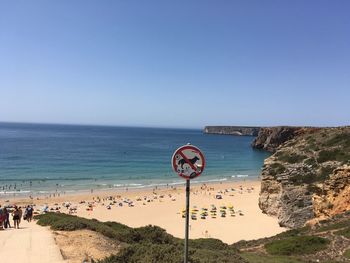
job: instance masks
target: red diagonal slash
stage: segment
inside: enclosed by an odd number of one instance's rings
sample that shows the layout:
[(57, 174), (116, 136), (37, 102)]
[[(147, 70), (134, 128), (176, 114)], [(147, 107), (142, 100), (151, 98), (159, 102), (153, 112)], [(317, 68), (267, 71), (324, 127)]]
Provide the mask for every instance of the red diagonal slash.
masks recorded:
[(190, 167), (194, 170), (197, 175), (198, 175), (197, 170), (197, 168), (193, 165), (195, 164), (192, 164), (190, 160), (184, 155), (182, 151), (179, 151), (179, 153), (186, 162), (186, 163), (190, 165)]

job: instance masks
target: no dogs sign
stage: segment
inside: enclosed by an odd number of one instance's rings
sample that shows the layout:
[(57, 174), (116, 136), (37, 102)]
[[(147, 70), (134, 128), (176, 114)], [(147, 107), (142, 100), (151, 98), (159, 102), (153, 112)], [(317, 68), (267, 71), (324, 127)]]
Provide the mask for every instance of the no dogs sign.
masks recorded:
[(185, 244), (184, 263), (188, 263), (188, 250), (189, 228), (189, 215), (190, 193), (190, 180), (199, 176), (203, 171), (205, 167), (205, 159), (203, 153), (196, 147), (189, 144), (177, 149), (174, 153), (172, 157), (172, 165), (175, 172), (180, 176), (186, 179), (186, 212), (185, 216), (186, 220), (185, 229)]
[(190, 145), (186, 145), (177, 149), (173, 155), (172, 160), (172, 164), (174, 171), (182, 177), (186, 179), (192, 179), (199, 176), (203, 172), (205, 165), (205, 159), (203, 154), (197, 147)]

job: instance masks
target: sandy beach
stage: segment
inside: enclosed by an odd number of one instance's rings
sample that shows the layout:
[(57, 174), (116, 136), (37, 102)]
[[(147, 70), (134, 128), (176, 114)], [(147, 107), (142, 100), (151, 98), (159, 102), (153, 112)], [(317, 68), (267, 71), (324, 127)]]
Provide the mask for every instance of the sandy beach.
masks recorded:
[[(185, 186), (179, 186), (175, 188), (148, 189), (108, 191), (88, 193), (81, 193), (52, 197), (44, 197), (29, 199), (9, 199), (9, 204), (24, 204), (33, 203), (37, 212), (42, 211), (47, 205), (47, 210), (74, 214), (82, 217), (93, 218), (103, 221), (116, 221), (132, 227), (138, 227), (151, 224), (162, 227), (169, 233), (182, 239), (184, 235), (184, 223), (183, 212), (185, 205)], [(285, 230), (278, 225), (277, 220), (262, 213), (258, 206), (258, 200), (260, 188), (260, 181), (229, 182), (203, 185), (191, 185), (191, 215), (195, 218), (190, 220), (190, 238), (217, 238), (229, 244), (242, 240), (250, 240), (274, 235)], [(6, 204), (3, 198), (0, 203)]]

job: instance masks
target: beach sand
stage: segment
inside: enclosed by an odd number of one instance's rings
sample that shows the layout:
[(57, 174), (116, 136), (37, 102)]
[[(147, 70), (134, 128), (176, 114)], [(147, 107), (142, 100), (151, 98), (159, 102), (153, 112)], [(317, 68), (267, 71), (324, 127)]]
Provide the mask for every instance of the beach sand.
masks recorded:
[[(61, 212), (69, 213), (70, 207), (77, 216), (97, 219), (101, 221), (116, 221), (132, 227), (138, 227), (151, 224), (162, 227), (169, 233), (180, 238), (184, 237), (185, 220), (182, 216), (182, 211), (185, 207), (185, 185), (174, 188), (128, 190), (118, 190), (88, 193), (80, 193), (56, 197), (35, 199), (31, 200), (23, 199), (10, 200), (10, 203), (22, 204), (32, 202), (36, 205), (35, 209), (40, 210), (47, 204), (49, 208), (55, 209), (59, 207)], [(260, 186), (260, 181), (243, 181), (241, 182), (229, 182), (201, 185), (197, 184), (191, 186), (191, 193), (190, 206), (192, 211), (196, 207), (199, 211), (193, 211), (197, 216), (197, 220), (190, 219), (190, 239), (209, 237), (217, 238), (229, 244), (242, 240), (256, 239), (274, 235), (287, 230), (278, 225), (277, 219), (268, 216), (262, 213), (258, 206), (258, 201)], [(201, 219), (200, 213), (202, 208), (208, 208), (209, 214), (205, 219)], [(212, 218), (210, 211), (213, 204), (218, 210), (216, 218)], [(220, 210), (222, 206), (226, 206), (226, 217), (221, 217)], [(233, 206), (236, 215), (232, 217), (228, 207)], [(63, 206), (63, 202), (70, 202), (69, 209)], [(215, 199), (217, 194), (222, 195), (222, 199)], [(111, 209), (106, 209), (109, 204)], [(128, 206), (131, 202), (134, 206)], [(120, 202), (124, 206), (119, 206)], [(2, 205), (4, 200), (1, 200)]]

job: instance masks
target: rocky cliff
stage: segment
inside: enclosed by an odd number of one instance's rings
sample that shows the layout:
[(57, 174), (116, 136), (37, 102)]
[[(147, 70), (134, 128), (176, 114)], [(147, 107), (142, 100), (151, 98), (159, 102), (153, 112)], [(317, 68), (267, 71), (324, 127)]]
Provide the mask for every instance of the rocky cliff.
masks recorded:
[(279, 126), (275, 127), (264, 127), (260, 129), (258, 134), (252, 143), (252, 148), (263, 149), (271, 152), (275, 152), (278, 146), (291, 139), (299, 135), (307, 133), (311, 133), (318, 130), (316, 129), (318, 128), (304, 127)]
[(220, 134), (227, 135), (246, 136), (257, 136), (259, 131), (260, 127), (255, 127), (235, 126), (206, 126), (204, 129), (204, 133), (211, 134)]
[(350, 127), (328, 128), (299, 128), (281, 127), (275, 130), (260, 130), (258, 138), (253, 142), (257, 147), (276, 152), (265, 160), (261, 176), (261, 191), (259, 201), (259, 205), (263, 212), (278, 218), (280, 225), (293, 228), (304, 225), (307, 221), (316, 217), (328, 217), (341, 211), (350, 210), (350, 170), (349, 166), (350, 162)]
[(313, 195), (313, 203), (315, 216), (320, 219), (331, 217), (349, 210), (350, 206), (350, 166), (344, 165), (339, 168), (335, 169), (330, 176), (330, 178), (323, 183), (322, 187), (322, 191)]

